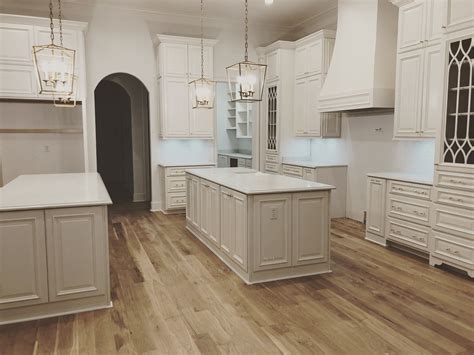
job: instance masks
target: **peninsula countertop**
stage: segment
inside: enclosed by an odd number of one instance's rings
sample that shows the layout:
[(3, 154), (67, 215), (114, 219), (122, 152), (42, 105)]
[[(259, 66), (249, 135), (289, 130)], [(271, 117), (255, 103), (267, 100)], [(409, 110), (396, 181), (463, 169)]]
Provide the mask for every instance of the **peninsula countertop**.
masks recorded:
[(70, 174), (45, 174), (23, 175), (19, 176), (0, 189), (0, 211), (7, 211), (54, 208), (105, 205), (113, 204), (99, 173), (72, 173)]
[(293, 192), (312, 191), (321, 191), (335, 189), (335, 186), (280, 175), (270, 174), (259, 172), (255, 170), (246, 168), (210, 168), (208, 169), (192, 169), (186, 171), (187, 173), (237, 191), (247, 195), (259, 194)]

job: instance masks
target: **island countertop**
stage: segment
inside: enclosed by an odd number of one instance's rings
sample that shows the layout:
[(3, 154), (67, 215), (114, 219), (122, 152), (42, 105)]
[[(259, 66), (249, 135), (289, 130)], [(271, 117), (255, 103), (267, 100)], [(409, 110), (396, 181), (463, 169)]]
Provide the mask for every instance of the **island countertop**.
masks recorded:
[(321, 191), (335, 189), (334, 186), (280, 175), (270, 174), (259, 172), (255, 170), (246, 168), (209, 168), (207, 169), (198, 169), (186, 170), (187, 173), (218, 184), (237, 191), (247, 195), (290, 192), (315, 191)]
[(69, 207), (106, 205), (113, 204), (100, 176), (98, 173), (73, 173), (69, 174), (45, 174), (21, 175), (0, 189), (0, 211), (7, 211)]

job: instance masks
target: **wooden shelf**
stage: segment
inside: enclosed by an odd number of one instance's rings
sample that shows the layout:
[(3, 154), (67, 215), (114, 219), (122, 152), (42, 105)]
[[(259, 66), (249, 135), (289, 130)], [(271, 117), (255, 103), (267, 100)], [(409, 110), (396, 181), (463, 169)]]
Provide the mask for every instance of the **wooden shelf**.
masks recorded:
[(35, 134), (82, 134), (84, 129), (80, 128), (73, 128), (69, 129), (61, 128), (43, 128), (39, 129), (31, 128), (0, 128), (0, 133), (7, 133), (11, 134), (12, 133), (16, 134), (20, 133)]

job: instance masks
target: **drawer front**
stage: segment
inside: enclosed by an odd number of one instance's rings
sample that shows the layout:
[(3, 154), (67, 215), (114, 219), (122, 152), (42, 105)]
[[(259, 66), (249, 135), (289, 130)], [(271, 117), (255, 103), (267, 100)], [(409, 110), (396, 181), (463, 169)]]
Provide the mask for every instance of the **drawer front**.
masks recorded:
[(167, 177), (166, 180), (167, 192), (175, 192), (186, 191), (186, 180), (184, 176), (180, 177)]
[(460, 264), (468, 264), (471, 268), (474, 264), (474, 242), (460, 238), (458, 238), (435, 231), (432, 230), (430, 240), (430, 252), (436, 257), (442, 259), (446, 259), (449, 261)]
[(280, 162), (278, 160), (278, 155), (266, 154), (266, 162), (271, 162), (276, 163)]
[(388, 203), (387, 207), (388, 215), (392, 217), (404, 219), (412, 222), (421, 224), (429, 226), (430, 212), (430, 201), (421, 201), (417, 200), (394, 195), (390, 194), (387, 203)]
[(474, 192), (474, 174), (459, 173), (457, 172), (440, 171), (438, 170), (435, 175), (435, 186), (440, 187), (451, 188), (465, 190)]
[(246, 159), (242, 158), (238, 158), (238, 167), (246, 167)]
[(303, 177), (305, 180), (316, 181), (316, 173), (315, 169), (308, 168), (304, 168), (303, 171)]
[(405, 196), (415, 198), (426, 200), (430, 200), (431, 190), (432, 187), (427, 185), (416, 184), (394, 181), (389, 181), (389, 193), (397, 195)]
[(448, 189), (440, 188), (434, 188), (434, 196), (433, 201), (439, 204), (447, 205), (457, 207), (474, 210), (474, 193), (470, 193), (465, 191)]
[(186, 167), (176, 167), (172, 168), (167, 168), (166, 171), (166, 175), (169, 176), (185, 176), (185, 173)]
[(303, 168), (301, 167), (289, 165), (283, 165), (282, 170), (283, 174), (286, 175), (301, 177), (303, 176)]
[(433, 228), (449, 233), (452, 233), (460, 236), (469, 238), (474, 240), (474, 212), (472, 211), (449, 206), (437, 204), (434, 204), (432, 214)]
[(429, 228), (419, 225), (401, 220), (389, 218), (388, 223), (386, 227), (386, 235), (387, 239), (392, 240), (405, 245), (426, 251), (428, 250), (428, 244)]
[(252, 168), (252, 159), (246, 159), (245, 164), (246, 167), (248, 168)]
[(168, 193), (167, 196), (167, 209), (178, 209), (185, 208), (186, 206), (186, 193)]
[(275, 163), (266, 162), (265, 165), (265, 171), (268, 172), (278, 173), (279, 171), (279, 165)]

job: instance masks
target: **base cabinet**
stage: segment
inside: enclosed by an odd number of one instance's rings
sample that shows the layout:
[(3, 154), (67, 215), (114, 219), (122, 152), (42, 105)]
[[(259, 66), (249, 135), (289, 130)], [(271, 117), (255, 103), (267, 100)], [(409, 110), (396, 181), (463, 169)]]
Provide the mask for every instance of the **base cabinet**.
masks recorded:
[(366, 232), (382, 237), (384, 236), (385, 214), (385, 201), (386, 181), (383, 179), (373, 178), (369, 178), (367, 185), (367, 205), (366, 228)]
[(201, 231), (203, 235), (216, 245), (220, 245), (220, 219), (215, 217), (220, 215), (220, 187), (216, 184), (201, 179), (200, 186), (200, 197)]

